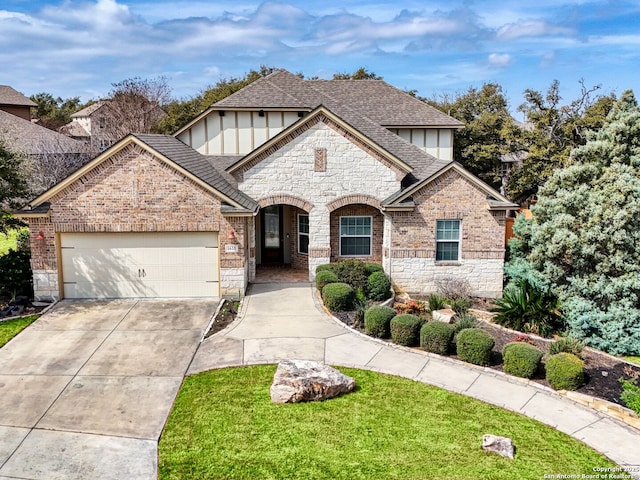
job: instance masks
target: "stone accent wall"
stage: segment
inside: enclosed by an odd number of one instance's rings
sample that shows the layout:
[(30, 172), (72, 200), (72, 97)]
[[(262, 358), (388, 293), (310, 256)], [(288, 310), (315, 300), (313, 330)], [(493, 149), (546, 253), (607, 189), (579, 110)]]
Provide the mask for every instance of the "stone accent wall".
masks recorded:
[(475, 296), (494, 298), (501, 296), (503, 277), (503, 261), (499, 259), (484, 260), (478, 259), (466, 260), (459, 265), (435, 264), (432, 258), (393, 258), (390, 263), (391, 269), (389, 273), (394, 285), (402, 291), (417, 294), (427, 295), (438, 291), (437, 281), (451, 278), (463, 278), (468, 281)]
[[(48, 271), (50, 279), (55, 271), (58, 276), (56, 245), (58, 233), (71, 232), (161, 232), (219, 231), (221, 276), (225, 274), (225, 268), (244, 269), (247, 246), (246, 231), (246, 218), (225, 218), (220, 212), (220, 199), (148, 152), (133, 143), (110, 157), (51, 198), (51, 215), (47, 218), (29, 219), (32, 253), (32, 267), (35, 272)], [(225, 243), (238, 243), (240, 247), (238, 253), (225, 253)], [(47, 294), (51, 289), (50, 281), (48, 286), (37, 287), (36, 297)], [(35, 240), (40, 230), (45, 233), (45, 242)], [(235, 232), (235, 240), (228, 239), (230, 230)]]
[[(330, 213), (331, 251), (331, 261), (333, 262), (345, 259), (355, 259), (380, 263), (382, 259), (383, 229), (383, 216), (380, 210), (367, 205), (349, 205), (337, 209)], [(372, 255), (364, 257), (344, 257), (340, 256), (340, 216), (372, 216)]]
[[(453, 169), (424, 187), (412, 197), (417, 206), (414, 212), (390, 212), (391, 220), (388, 259), (384, 262), (394, 282), (405, 291), (427, 293), (435, 291), (435, 281), (445, 277), (457, 277), (467, 279), (471, 284), (475, 295), (496, 297), (502, 292), (502, 269), (504, 257), (504, 236), (505, 212), (491, 211), (486, 207), (486, 194)], [(461, 219), (461, 258), (459, 262), (435, 262), (435, 236), (436, 222), (441, 219)]]
[[(305, 199), (313, 208), (309, 209), (310, 223), (310, 242), (309, 263), (310, 279), (314, 278), (315, 266), (329, 262), (332, 254), (330, 224), (330, 211), (327, 205), (343, 197), (367, 194), (379, 202), (399, 189), (401, 172), (387, 161), (382, 161), (368, 149), (364, 149), (344, 132), (322, 122), (318, 122), (301, 130), (281, 145), (244, 170), (238, 186), (242, 191), (258, 201), (265, 198), (283, 195)], [(315, 151), (319, 148), (326, 148), (326, 172), (315, 172)]]

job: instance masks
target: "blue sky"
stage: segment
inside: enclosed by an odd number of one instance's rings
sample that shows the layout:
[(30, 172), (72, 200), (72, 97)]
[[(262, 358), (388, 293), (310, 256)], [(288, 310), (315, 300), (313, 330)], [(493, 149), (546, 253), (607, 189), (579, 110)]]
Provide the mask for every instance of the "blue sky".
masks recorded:
[(151, 78), (166, 75), (175, 97), (188, 98), (224, 77), (239, 76), (262, 64), (329, 79), (334, 72), (352, 72), (363, 65), (399, 88), (416, 90), (422, 96), (459, 92), (489, 81), (502, 85), (514, 110), (521, 101), (524, 88), (545, 90), (554, 79), (559, 79), (563, 96), (568, 102), (578, 95), (580, 78), (588, 85), (601, 84), (604, 93), (633, 89), (637, 95), (640, 78), (640, 1), (593, 0), (482, 1), (346, 0), (259, 2), (244, 0), (205, 1), (145, 0), (1, 0), (0, 15), (0, 84), (8, 84), (28, 95), (43, 91), (62, 97), (80, 96), (83, 101), (104, 96), (114, 82), (133, 77)]

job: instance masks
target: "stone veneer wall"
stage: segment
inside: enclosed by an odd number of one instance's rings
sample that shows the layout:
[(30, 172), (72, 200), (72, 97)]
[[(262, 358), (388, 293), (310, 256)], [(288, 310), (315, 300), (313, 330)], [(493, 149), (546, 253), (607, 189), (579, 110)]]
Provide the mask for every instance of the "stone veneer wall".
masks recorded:
[[(246, 284), (246, 279), (239, 281), (238, 272), (245, 271), (246, 237), (246, 219), (240, 218), (227, 219), (220, 214), (220, 199), (148, 152), (132, 143), (113, 155), (51, 198), (51, 215), (46, 218), (27, 219), (30, 227), (35, 298), (57, 298), (60, 290), (58, 282), (59, 276), (57, 253), (58, 234), (68, 232), (172, 232), (205, 231), (219, 232), (221, 284), (229, 284), (229, 289), (237, 295), (239, 285)], [(239, 243), (239, 253), (225, 253), (225, 243)], [(41, 230), (44, 234), (45, 241), (35, 240)], [(228, 240), (229, 232), (234, 229), (236, 239)], [(221, 287), (221, 295), (228, 293)], [(227, 274), (232, 278), (227, 281)]]
[[(380, 201), (398, 190), (402, 176), (396, 168), (378, 158), (339, 128), (331, 123), (320, 122), (293, 134), (267, 156), (244, 170), (237, 176), (240, 190), (256, 200), (279, 195), (285, 195), (305, 199), (312, 207), (309, 212), (310, 228), (310, 240), (308, 264), (311, 280), (315, 275), (316, 266), (330, 261), (332, 251), (330, 237), (330, 211), (327, 205), (349, 196), (351, 203), (364, 203), (358, 200), (365, 193)], [(317, 149), (324, 149), (324, 169), (318, 169), (315, 163)]]
[[(454, 170), (450, 170), (417, 192), (413, 197), (416, 207), (415, 212), (394, 212), (390, 214), (392, 223), (387, 225), (389, 237), (384, 262), (394, 283), (403, 290), (410, 292), (428, 293), (437, 291), (437, 280), (454, 277), (468, 280), (475, 296), (498, 297), (502, 291), (503, 276), (505, 211), (489, 211), (486, 201), (486, 194)], [(461, 219), (461, 258), (459, 262), (435, 262), (435, 237), (436, 221), (442, 219)]]

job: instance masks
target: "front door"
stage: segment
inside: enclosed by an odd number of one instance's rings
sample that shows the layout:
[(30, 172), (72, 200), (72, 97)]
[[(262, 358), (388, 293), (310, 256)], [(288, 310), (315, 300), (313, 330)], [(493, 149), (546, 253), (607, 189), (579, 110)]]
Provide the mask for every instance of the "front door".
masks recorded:
[(283, 244), (282, 233), (283, 229), (282, 222), (282, 205), (274, 205), (261, 209), (262, 241), (262, 264), (279, 264), (283, 263)]

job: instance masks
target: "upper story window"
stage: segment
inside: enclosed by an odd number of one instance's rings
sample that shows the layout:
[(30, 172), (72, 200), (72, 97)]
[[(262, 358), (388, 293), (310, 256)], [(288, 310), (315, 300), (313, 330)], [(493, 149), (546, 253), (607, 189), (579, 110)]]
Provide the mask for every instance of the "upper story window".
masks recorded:
[(437, 220), (436, 233), (436, 261), (460, 261), (461, 228), (461, 220)]
[(372, 248), (372, 216), (345, 216), (340, 218), (340, 256), (371, 256)]

